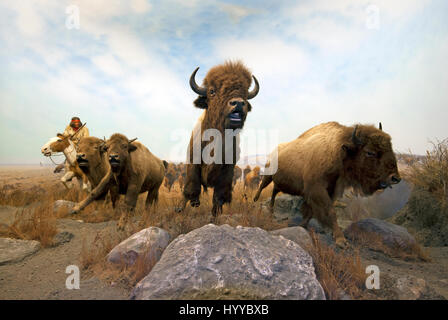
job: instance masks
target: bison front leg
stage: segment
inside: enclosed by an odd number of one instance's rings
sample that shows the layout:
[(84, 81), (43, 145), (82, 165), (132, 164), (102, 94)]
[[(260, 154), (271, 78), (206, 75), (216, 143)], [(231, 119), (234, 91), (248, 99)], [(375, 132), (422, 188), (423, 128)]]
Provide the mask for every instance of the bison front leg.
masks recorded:
[(222, 208), (224, 203), (230, 203), (232, 199), (232, 179), (226, 181), (224, 181), (219, 185), (214, 187), (212, 214), (214, 218), (216, 218), (218, 214), (222, 214)]
[(124, 208), (118, 223), (118, 230), (124, 230), (127, 223), (128, 223), (130, 215), (133, 213), (137, 203), (138, 196), (140, 189), (140, 187), (134, 184), (130, 184), (128, 187), (125, 197), (125, 208)]
[(189, 200), (192, 207), (197, 207), (201, 204), (199, 199), (201, 191), (201, 167), (198, 165), (191, 165), (191, 164), (187, 166), (187, 173), (183, 193), (184, 198), (181, 207), (176, 210), (181, 213), (185, 208)]
[(312, 216), (315, 216), (320, 223), (324, 226), (331, 228), (333, 233), (333, 237), (337, 246), (343, 248), (347, 246), (347, 241), (344, 236), (337, 222), (337, 218), (336, 213), (333, 207), (332, 201), (326, 189), (324, 188), (316, 187), (311, 190), (305, 192), (305, 198), (303, 218), (304, 217), (303, 223), (307, 225)]

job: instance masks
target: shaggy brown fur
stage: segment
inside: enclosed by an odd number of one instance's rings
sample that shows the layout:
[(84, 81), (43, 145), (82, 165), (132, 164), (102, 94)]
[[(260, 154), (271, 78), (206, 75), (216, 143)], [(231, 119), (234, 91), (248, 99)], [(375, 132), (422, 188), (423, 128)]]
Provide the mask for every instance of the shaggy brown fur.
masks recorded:
[(313, 127), (291, 142), (281, 145), (278, 155), (278, 170), (273, 176), (264, 176), (254, 199), (257, 202), (262, 190), (274, 180), (274, 186), (270, 203), (271, 210), (273, 209), (275, 198), (278, 192), (283, 192), (294, 195), (300, 195), (304, 197), (303, 212), (303, 226), (306, 227), (310, 219), (314, 216), (324, 225), (332, 228), (334, 237), (338, 246), (345, 246), (346, 241), (337, 223), (336, 216), (333, 206), (334, 201), (342, 195), (345, 188), (352, 187), (361, 194), (368, 195), (399, 182), (400, 178), (397, 167), (396, 159), (392, 149), (391, 138), (388, 134), (371, 125), (357, 125), (356, 136), (352, 137), (355, 127), (347, 127), (335, 122), (330, 122)]
[[(200, 95), (194, 102), (195, 106), (205, 110), (198, 123), (202, 133), (207, 129), (218, 129), (222, 135), (222, 164), (215, 163), (211, 164), (193, 164), (193, 131), (188, 149), (188, 157), (187, 172), (185, 181), (183, 209), (189, 200), (192, 206), (200, 206), (199, 197), (202, 185), (205, 191), (208, 187), (214, 188), (212, 213), (215, 217), (222, 209), (223, 204), (232, 202), (232, 183), (235, 163), (238, 161), (236, 137), (233, 138), (233, 150), (228, 145), (227, 149), (233, 151), (233, 160), (232, 164), (225, 164), (226, 145), (224, 137), (225, 129), (232, 128), (242, 128), (251, 106), (248, 101), (249, 95), (249, 90), (252, 80), (251, 72), (240, 62), (226, 62), (209, 70), (203, 82), (203, 86), (206, 90), (206, 96)], [(235, 127), (230, 119), (230, 114), (236, 110), (234, 102), (238, 101), (241, 118), (240, 125)], [(201, 151), (209, 142), (203, 141), (201, 145)]]
[(244, 188), (248, 188), (252, 190), (257, 188), (261, 180), (260, 173), (260, 167), (258, 166), (257, 165), (254, 169), (247, 174), (244, 180)]
[(248, 164), (243, 171), (243, 178), (245, 178), (247, 176), (250, 171), (251, 173), (251, 168)]
[[(69, 140), (71, 136), (65, 136), (59, 133), (58, 132), (57, 137), (60, 139), (50, 144), (50, 149), (54, 152), (62, 152), (67, 148), (68, 148), (70, 144)], [(75, 177), (80, 180), (85, 184), (87, 184), (88, 180), (87, 176), (84, 173), (79, 167), (77, 161), (73, 164), (68, 163), (68, 159), (67, 161), (69, 170), (73, 172)]]
[[(125, 200), (126, 210), (122, 215), (118, 225), (119, 229), (124, 228), (128, 218), (128, 212), (133, 211), (136, 205), (139, 193), (148, 192), (146, 200), (146, 206), (148, 207), (157, 201), (159, 188), (163, 180), (167, 163), (154, 156), (142, 143), (130, 141), (125, 135), (115, 133), (108, 139), (104, 148), (106, 150), (110, 165), (110, 169), (107, 175), (112, 183), (109, 188), (115, 192), (125, 195)], [(90, 194), (96, 195), (102, 192), (101, 188), (106, 188), (106, 183), (100, 183)]]

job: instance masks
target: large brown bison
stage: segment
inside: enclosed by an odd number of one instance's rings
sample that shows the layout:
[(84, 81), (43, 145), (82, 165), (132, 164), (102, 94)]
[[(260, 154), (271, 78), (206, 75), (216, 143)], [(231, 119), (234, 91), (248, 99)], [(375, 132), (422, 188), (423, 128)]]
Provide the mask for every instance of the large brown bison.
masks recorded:
[(157, 201), (159, 188), (163, 180), (167, 163), (154, 156), (143, 144), (135, 141), (136, 139), (130, 140), (122, 134), (117, 133), (112, 135), (102, 147), (104, 153), (106, 152), (108, 161), (110, 165), (110, 169), (100, 183), (83, 202), (78, 205), (72, 210), (76, 212), (80, 210), (101, 194), (108, 188), (112, 191), (125, 195), (125, 202), (126, 208), (121, 217), (118, 225), (119, 229), (124, 228), (128, 218), (129, 211), (133, 211), (136, 205), (139, 194), (147, 191), (146, 206), (148, 207)]
[(278, 149), (278, 171), (272, 175), (265, 175), (253, 201), (257, 201), (262, 190), (273, 181), (274, 185), (270, 205), (272, 211), (277, 192), (283, 192), (294, 195), (302, 195), (305, 201), (302, 208), (303, 218), (302, 226), (306, 227), (314, 215), (322, 225), (332, 228), (337, 246), (346, 246), (346, 240), (337, 223), (337, 219), (333, 205), (334, 201), (342, 195), (345, 188), (351, 187), (361, 195), (370, 195), (379, 190), (384, 189), (400, 182), (395, 155), (392, 149), (391, 137), (380, 129), (370, 125), (357, 125), (353, 127), (344, 126), (336, 122), (329, 122), (313, 127), (291, 142), (283, 144)]
[[(252, 109), (248, 101), (256, 96), (259, 90), (259, 85), (256, 79), (241, 62), (227, 62), (209, 70), (200, 87), (196, 82), (195, 77), (198, 68), (193, 72), (190, 78), (190, 85), (193, 91), (200, 96), (193, 103), (198, 108), (205, 110), (200, 118), (196, 127), (193, 131), (188, 148), (188, 160), (184, 191), (183, 190), (184, 200), (182, 211), (189, 200), (192, 207), (200, 205), (199, 197), (201, 192), (201, 184), (205, 190), (209, 187), (214, 188), (212, 213), (215, 217), (222, 209), (223, 204), (232, 202), (232, 183), (235, 163), (237, 162), (237, 138), (233, 136), (231, 147), (226, 142), (224, 136), (226, 129), (239, 129), (243, 128), (248, 112)], [(212, 163), (207, 163), (201, 158), (198, 164), (194, 159), (193, 142), (194, 136), (208, 129), (214, 129), (220, 131), (222, 138), (222, 158)], [(200, 147), (201, 154), (210, 142), (200, 140)], [(232, 152), (232, 162), (226, 161), (226, 152)], [(254, 89), (249, 90), (253, 77), (255, 84)]]

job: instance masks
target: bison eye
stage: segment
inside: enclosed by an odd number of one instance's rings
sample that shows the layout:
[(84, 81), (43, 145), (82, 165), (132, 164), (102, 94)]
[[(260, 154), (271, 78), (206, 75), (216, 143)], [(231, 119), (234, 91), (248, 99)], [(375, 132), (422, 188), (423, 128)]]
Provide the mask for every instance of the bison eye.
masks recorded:
[(376, 157), (376, 153), (375, 152), (367, 151), (366, 153), (367, 157)]
[(214, 89), (210, 89), (209, 92), (210, 95), (213, 96), (215, 95), (215, 90)]

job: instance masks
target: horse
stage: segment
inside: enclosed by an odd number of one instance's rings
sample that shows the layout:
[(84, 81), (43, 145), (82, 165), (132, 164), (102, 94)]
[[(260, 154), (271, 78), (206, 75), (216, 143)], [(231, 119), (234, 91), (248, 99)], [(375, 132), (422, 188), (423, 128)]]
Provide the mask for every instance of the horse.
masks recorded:
[(61, 152), (65, 155), (66, 159), (66, 172), (61, 179), (61, 181), (66, 188), (70, 189), (67, 183), (76, 177), (79, 182), (81, 189), (90, 193), (91, 189), (90, 183), (85, 175), (80, 168), (76, 160), (76, 149), (74, 143), (71, 141), (70, 136), (65, 136), (59, 133), (58, 133), (56, 137), (51, 138), (41, 149), (42, 154), (48, 157), (56, 153)]

